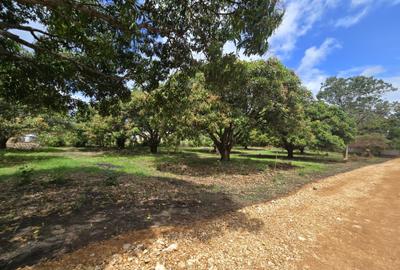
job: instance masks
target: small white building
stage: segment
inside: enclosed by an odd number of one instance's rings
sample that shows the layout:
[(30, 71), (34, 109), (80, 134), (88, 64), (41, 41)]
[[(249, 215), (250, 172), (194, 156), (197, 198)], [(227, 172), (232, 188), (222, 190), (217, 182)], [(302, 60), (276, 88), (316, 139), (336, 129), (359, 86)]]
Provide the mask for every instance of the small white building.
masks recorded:
[(26, 134), (21, 137), (22, 141), (22, 142), (27, 143), (35, 142), (37, 138), (38, 137), (34, 134)]

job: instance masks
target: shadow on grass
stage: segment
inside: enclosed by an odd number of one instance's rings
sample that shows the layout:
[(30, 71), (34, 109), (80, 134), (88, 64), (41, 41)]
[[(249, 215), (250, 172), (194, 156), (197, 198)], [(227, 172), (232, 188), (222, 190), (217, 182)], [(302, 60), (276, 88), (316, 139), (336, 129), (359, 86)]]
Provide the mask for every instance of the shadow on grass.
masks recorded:
[[(216, 158), (219, 158), (219, 154), (217, 152), (213, 152), (213, 148), (185, 148), (184, 150), (185, 152), (198, 153), (212, 154), (216, 156)], [(241, 151), (237, 150), (233, 150), (232, 149), (231, 154), (238, 154), (242, 153)]]
[(186, 176), (198, 176), (202, 177), (228, 175), (246, 175), (257, 174), (271, 168), (291, 169), (296, 167), (288, 163), (280, 162), (277, 163), (273, 160), (250, 159), (252, 157), (242, 157), (238, 156), (232, 157), (231, 162), (221, 162), (217, 157), (200, 154), (196, 152), (184, 150), (186, 151), (174, 154), (160, 155), (156, 160), (156, 168), (158, 171), (171, 173)]
[[(276, 158), (285, 160), (294, 161), (312, 162), (323, 163), (344, 163), (346, 162), (342, 160), (337, 158), (329, 157), (330, 156), (312, 154), (308, 155), (294, 156), (293, 158), (289, 158), (285, 156), (280, 155), (266, 154), (241, 154), (240, 156), (248, 158), (265, 159), (276, 159)], [(282, 153), (278, 151), (277, 151), (277, 153)]]
[[(37, 171), (35, 181), (27, 185), (17, 186), (10, 181), (0, 184), (0, 199), (2, 203), (0, 207), (0, 269), (13, 269), (20, 266), (33, 264), (43, 259), (51, 258), (79, 248), (91, 242), (107, 239), (128, 231), (147, 228), (154, 226), (188, 224), (200, 219), (210, 219), (215, 218), (225, 213), (243, 207), (238, 203), (233, 201), (229, 195), (220, 191), (216, 191), (209, 187), (192, 183), (188, 181), (164, 177), (142, 177), (121, 173), (108, 169), (95, 167), (89, 169), (95, 173), (85, 173), (73, 168), (61, 168)], [(249, 230), (254, 231), (261, 227), (260, 222), (254, 220), (246, 222), (247, 216), (237, 212), (244, 224), (255, 224)], [(64, 179), (52, 181), (43, 180), (39, 176), (57, 175), (61, 171), (65, 172)], [(233, 224), (232, 229), (237, 229)]]

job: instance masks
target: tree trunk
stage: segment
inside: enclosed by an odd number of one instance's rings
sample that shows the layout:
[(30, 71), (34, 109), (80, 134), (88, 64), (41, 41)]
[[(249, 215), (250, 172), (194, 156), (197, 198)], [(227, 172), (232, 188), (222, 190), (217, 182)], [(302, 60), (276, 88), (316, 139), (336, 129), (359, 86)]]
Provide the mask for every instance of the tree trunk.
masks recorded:
[(347, 161), (348, 159), (349, 147), (350, 146), (346, 145), (346, 148), (344, 152), (344, 161)]
[(248, 150), (248, 145), (245, 145), (244, 148), (246, 150)]
[(292, 147), (288, 147), (286, 148), (287, 152), (287, 157), (291, 159), (294, 157), (294, 149)]
[(300, 154), (303, 155), (305, 154), (305, 147), (301, 147), (300, 150)]
[(209, 133), (212, 140), (213, 140), (214, 144), (218, 150), (218, 151), (220, 155), (220, 160), (223, 161), (228, 161), (230, 160), (230, 156), (231, 150), (234, 144), (234, 133), (233, 124), (230, 124), (230, 126), (225, 128), (223, 132), (217, 133), (217, 136), (212, 133)]
[(119, 137), (117, 137), (116, 140), (116, 144), (119, 149), (123, 149), (125, 148), (125, 144), (126, 138), (123, 136)]
[(220, 158), (220, 160), (223, 161), (230, 161), (230, 152), (231, 152), (228, 146), (222, 146), (222, 144), (220, 148), (219, 146)]
[(6, 144), (8, 140), (8, 138), (0, 138), (0, 149), (6, 149)]
[(213, 148), (211, 151), (213, 153), (217, 153), (217, 148), (215, 144), (214, 143)]
[(151, 142), (149, 146), (150, 146), (150, 151), (153, 155), (154, 154), (158, 153), (158, 143), (156, 142)]

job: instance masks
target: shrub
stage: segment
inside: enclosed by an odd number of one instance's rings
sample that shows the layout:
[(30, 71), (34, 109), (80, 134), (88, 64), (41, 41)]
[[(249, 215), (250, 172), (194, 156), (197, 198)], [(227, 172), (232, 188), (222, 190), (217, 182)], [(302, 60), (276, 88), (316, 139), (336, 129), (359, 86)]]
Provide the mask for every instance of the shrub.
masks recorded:
[(46, 133), (39, 135), (39, 141), (41, 145), (52, 147), (62, 147), (66, 145), (65, 138), (61, 135)]
[(32, 178), (34, 170), (33, 168), (27, 165), (25, 165), (23, 166), (18, 168), (19, 180), (18, 182), (17, 180), (17, 185), (22, 186), (32, 183)]
[(104, 184), (107, 186), (117, 186), (118, 184), (118, 178), (117, 174), (116, 174), (112, 172), (110, 174), (109, 172), (104, 180)]
[(81, 129), (77, 129), (70, 133), (69, 133), (66, 140), (67, 140), (67, 144), (76, 147), (83, 147), (87, 146), (89, 139), (85, 130)]
[(356, 137), (354, 142), (350, 145), (350, 148), (355, 149), (362, 153), (362, 154), (369, 155), (371, 154), (376, 155), (380, 155), (383, 150), (388, 148), (389, 144), (389, 142), (385, 137), (384, 135), (376, 133), (372, 133), (374, 134), (362, 135)]

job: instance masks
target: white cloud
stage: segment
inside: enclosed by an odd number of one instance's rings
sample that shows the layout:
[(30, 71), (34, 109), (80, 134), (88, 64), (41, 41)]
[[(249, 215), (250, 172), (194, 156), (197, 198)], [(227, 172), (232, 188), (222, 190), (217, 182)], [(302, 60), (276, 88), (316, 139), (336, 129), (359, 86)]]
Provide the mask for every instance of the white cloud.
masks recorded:
[(313, 46), (313, 47), (308, 48), (305, 52), (305, 53), (297, 70), (298, 73), (302, 73), (307, 72), (311, 69), (312, 69), (322, 61), (325, 60), (326, 56), (333, 50), (337, 48), (340, 48), (341, 46), (335, 39), (331, 38), (327, 38), (321, 45), (320, 47)]
[(337, 40), (332, 38), (328, 38), (318, 47), (314, 46), (307, 49), (301, 61), (299, 66), (296, 71), (298, 75), (302, 78), (304, 85), (308, 88), (315, 94), (319, 91), (321, 84), (328, 76), (327, 74), (318, 68), (319, 64), (326, 59), (326, 58), (333, 50), (341, 47)]
[(327, 9), (334, 7), (338, 4), (338, 0), (288, 0), (285, 2), (286, 10), (282, 23), (272, 36), (270, 42), (272, 51), (276, 54), (283, 54), (283, 56), (287, 56), (291, 51), (295, 49), (298, 38), (304, 35), (311, 30), (315, 23), (320, 20)]
[(367, 6), (375, 4), (380, 4), (395, 5), (400, 4), (400, 0), (351, 0), (351, 7), (356, 8), (362, 6)]
[(375, 9), (379, 8), (379, 6), (386, 5), (394, 6), (395, 5), (400, 4), (400, 0), (351, 0), (350, 5), (350, 10), (359, 9), (358, 13), (348, 15), (338, 19), (335, 24), (336, 27), (343, 27), (347, 28), (356, 24), (362, 20), (369, 12)]
[(337, 76), (340, 77), (348, 77), (360, 75), (365, 76), (373, 76), (381, 74), (385, 72), (386, 71), (384, 67), (380, 65), (374, 65), (370, 66), (367, 66), (355, 67), (345, 70), (338, 72)]
[(368, 14), (368, 8), (365, 8), (359, 12), (355, 14), (340, 18), (335, 24), (336, 27), (343, 27), (347, 28), (356, 24), (363, 18)]
[(396, 101), (400, 102), (400, 76), (395, 76), (391, 77), (384, 77), (380, 78), (387, 82), (391, 83), (394, 87), (398, 89), (397, 91), (385, 94), (384, 98), (387, 100), (392, 101)]
[(362, 76), (372, 76), (380, 74), (385, 72), (385, 68), (381, 66), (369, 66), (371, 67), (366, 67), (361, 73)]
[(371, 4), (374, 1), (372, 0), (351, 0), (351, 6), (353, 7), (357, 7), (359, 6)]

